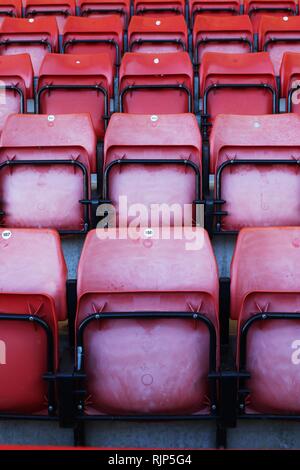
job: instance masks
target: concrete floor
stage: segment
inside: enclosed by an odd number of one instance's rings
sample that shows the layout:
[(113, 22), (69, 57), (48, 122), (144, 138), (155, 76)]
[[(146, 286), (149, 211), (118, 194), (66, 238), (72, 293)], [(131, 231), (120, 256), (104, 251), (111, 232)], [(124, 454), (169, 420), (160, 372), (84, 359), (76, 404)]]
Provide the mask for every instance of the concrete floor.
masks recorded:
[[(215, 425), (210, 422), (174, 422), (162, 423), (94, 422), (86, 425), (86, 445), (91, 446), (123, 448), (188, 448), (192, 449), (215, 448)], [(300, 423), (281, 421), (264, 422), (260, 421), (239, 421), (237, 428), (228, 430), (228, 448), (237, 449), (300, 449)], [(60, 429), (57, 423), (40, 422), (0, 421), (0, 444), (54, 445), (73, 446), (73, 433), (71, 429)]]

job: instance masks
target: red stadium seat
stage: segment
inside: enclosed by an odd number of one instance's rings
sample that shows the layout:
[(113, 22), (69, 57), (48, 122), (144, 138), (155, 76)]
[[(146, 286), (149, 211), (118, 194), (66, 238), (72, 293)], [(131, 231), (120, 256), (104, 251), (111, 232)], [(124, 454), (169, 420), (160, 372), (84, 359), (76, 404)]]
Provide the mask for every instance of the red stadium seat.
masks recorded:
[(298, 157), (300, 149), (300, 117), (295, 114), (281, 114), (264, 116), (220, 116), (216, 119), (211, 136), (211, 172), (215, 174), (215, 186), (216, 206), (221, 207), (222, 211), (216, 218), (216, 231), (221, 232), (239, 231), (242, 227), (277, 226), (295, 226), (300, 225), (300, 204), (299, 197), (300, 185), (299, 162)]
[(200, 95), (203, 100), (202, 106), (202, 110), (205, 120), (203, 125), (207, 125), (206, 117), (209, 116), (208, 124), (212, 123), (218, 114), (262, 114), (275, 113), (277, 110), (277, 95), (276, 78), (272, 64), (267, 53), (239, 54), (227, 54), (208, 52), (203, 56), (202, 63), (200, 69)]
[(92, 124), (89, 115), (28, 115), (10, 115), (7, 119), (1, 138), (0, 159), (0, 181), (1, 225), (7, 227), (56, 228), (63, 234), (87, 232), (89, 226), (89, 212), (86, 206), (79, 201), (90, 199), (90, 174), (95, 168), (95, 156), (96, 140)]
[(20, 0), (0, 0), (0, 17), (21, 17), (22, 15), (22, 1)]
[(56, 19), (52, 17), (47, 18), (41, 17), (36, 19), (32, 18), (27, 19), (23, 18), (5, 18), (0, 29), (0, 55), (11, 55), (25, 53), (29, 53), (31, 57), (35, 76), (37, 76), (42, 61), (45, 55), (50, 52), (56, 52), (58, 45), (58, 33)]
[(183, 15), (180, 16), (156, 17), (133, 16), (130, 23), (128, 31), (128, 35), (129, 51), (134, 52), (149, 52), (153, 53), (164, 52), (175, 52), (188, 50), (188, 37), (187, 26)]
[[(116, 238), (113, 230), (106, 231), (103, 240), (99, 230), (89, 232), (81, 256), (78, 272), (78, 305), (76, 322), (77, 334), (77, 370), (86, 372), (86, 394), (89, 398), (84, 409), (86, 415), (114, 414), (123, 415), (168, 415), (209, 414), (214, 402), (215, 389), (210, 392), (207, 377), (209, 371), (218, 367), (218, 347), (214, 338), (218, 328), (218, 278), (216, 262), (207, 233), (202, 229), (187, 228), (184, 237), (178, 240), (172, 229), (170, 239), (156, 238), (155, 234), (158, 229), (152, 229), (155, 237), (141, 235), (134, 238)], [(190, 252), (186, 247), (187, 239), (201, 239), (201, 248)], [(174, 266), (174, 253), (176, 253), (176, 263)]]
[(143, 15), (152, 16), (157, 15), (161, 16), (180, 15), (185, 15), (185, 0), (133, 0), (134, 8), (134, 15)]
[(12, 113), (25, 113), (27, 110), (27, 99), (32, 99), (33, 95), (33, 70), (29, 54), (19, 54), (21, 55), (7, 56), (0, 56), (0, 130), (2, 130), (7, 116)]
[(121, 63), (119, 79), (120, 107), (121, 112), (144, 114), (162, 114), (188, 112), (192, 112), (193, 106), (193, 67), (189, 56), (187, 52), (180, 52), (176, 53), (162, 53), (158, 54), (148, 53), (126, 53), (123, 58)]
[(103, 18), (83, 17), (71, 17), (67, 19), (64, 27), (62, 45), (64, 53), (79, 54), (108, 53), (111, 57), (112, 62), (119, 67), (123, 50), (123, 28), (121, 20), (118, 15), (109, 15)]
[(130, 13), (130, 0), (78, 0), (79, 14), (85, 17), (105, 17), (112, 14), (120, 16), (122, 20), (123, 28), (127, 29), (129, 21)]
[(113, 65), (108, 54), (104, 53), (102, 54), (93, 54), (89, 55), (85, 54), (48, 54), (44, 59), (39, 74), (37, 97), (37, 112), (44, 114), (90, 113), (95, 130), (99, 139), (103, 139), (110, 108), (110, 99), (113, 95)]
[(277, 17), (263, 16), (259, 25), (259, 46), (260, 50), (268, 52), (274, 67), (276, 75), (279, 75), (281, 62), (284, 52), (300, 52), (300, 16), (290, 17), (287, 16), (283, 17)]
[(231, 314), (233, 319), (238, 319), (238, 341), (237, 364), (239, 369), (250, 373), (250, 380), (239, 384), (244, 391), (240, 403), (240, 408), (244, 407), (245, 413), (254, 414), (257, 418), (257, 413), (280, 415), (300, 414), (299, 390), (300, 384), (299, 363), (300, 311), (300, 291), (299, 287), (300, 271), (300, 228), (281, 227), (279, 228), (243, 229), (239, 235), (231, 267)]
[(262, 16), (270, 16), (272, 17), (277, 16), (281, 17), (285, 16), (293, 16), (298, 14), (298, 10), (299, 4), (298, 0), (244, 0), (244, 13), (250, 16), (254, 28), (254, 32), (258, 31), (260, 21)]
[(251, 21), (247, 15), (221, 17), (217, 15), (213, 16), (199, 15), (195, 20), (193, 32), (193, 46), (194, 60), (196, 64), (201, 63), (202, 57), (205, 52), (249, 53), (253, 51), (253, 33)]
[(75, 0), (24, 0), (24, 16), (30, 18), (34, 18), (42, 16), (55, 16), (57, 21), (58, 27), (60, 32), (62, 32), (64, 24), (68, 16), (76, 14), (76, 5)]
[(226, 16), (239, 15), (241, 8), (241, 4), (240, 0), (189, 0), (189, 10), (190, 24), (192, 28), (196, 18), (199, 15), (210, 15), (214, 17), (217, 15), (222, 17)]
[[(129, 208), (135, 204), (142, 204), (147, 213), (143, 222), (147, 227), (152, 215), (158, 219), (151, 222), (155, 225), (182, 225), (184, 216), (188, 218), (191, 225), (195, 209), (194, 204), (201, 199), (201, 138), (196, 119), (192, 114), (170, 115), (139, 115), (113, 114), (106, 133), (104, 144), (104, 182), (103, 199), (112, 201), (119, 219), (118, 226), (125, 225), (135, 217), (129, 214), (124, 218), (120, 212), (121, 197), (125, 197)], [(159, 213), (153, 213), (157, 209)]]
[(58, 234), (54, 231), (48, 230), (14, 229), (2, 230), (0, 232), (0, 251), (1, 255), (0, 272), (0, 339), (2, 347), (0, 366), (0, 416), (13, 417), (14, 414), (39, 415), (53, 414), (55, 407), (55, 395), (53, 383), (48, 384), (43, 378), (43, 374), (56, 372), (58, 365), (58, 332), (57, 321), (66, 319), (66, 281), (67, 271)]
[(299, 97), (300, 81), (300, 53), (294, 53), (284, 53), (281, 65), (281, 69), (280, 73), (281, 79), (281, 94), (284, 99), (285, 97), (286, 105), (286, 110), (289, 112), (293, 112), (300, 113), (300, 101)]

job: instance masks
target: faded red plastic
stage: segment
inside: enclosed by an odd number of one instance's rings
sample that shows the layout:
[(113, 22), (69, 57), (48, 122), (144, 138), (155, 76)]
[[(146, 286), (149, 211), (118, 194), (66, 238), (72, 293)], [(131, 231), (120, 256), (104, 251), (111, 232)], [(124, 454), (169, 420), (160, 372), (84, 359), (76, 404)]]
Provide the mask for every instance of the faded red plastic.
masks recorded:
[[(243, 227), (263, 226), (300, 225), (300, 203), (299, 198), (300, 184), (299, 171), (297, 165), (279, 164), (256, 165), (252, 164), (229, 166), (222, 171), (222, 192), (221, 197), (227, 202), (222, 205), (222, 210), (227, 211), (228, 215), (222, 217), (222, 230), (238, 230)], [(220, 116), (216, 119), (211, 136), (211, 172), (215, 174), (222, 163), (228, 160), (297, 160), (300, 149), (300, 117), (295, 114), (280, 114), (265, 116)]]
[(259, 24), (262, 16), (267, 16), (272, 17), (276, 16), (280, 17), (293, 16), (297, 14), (297, 8), (299, 4), (298, 0), (244, 0), (244, 13), (248, 15), (253, 23), (254, 32), (258, 32), (259, 28)]
[[(87, 392), (90, 398), (86, 406), (86, 413), (123, 414), (172, 414), (207, 413), (209, 409), (208, 368), (209, 338), (207, 328), (199, 322), (178, 319), (138, 320), (124, 320), (120, 319), (91, 323), (85, 332), (84, 345), (85, 368), (87, 375)], [(158, 228), (154, 229), (153, 238), (143, 237), (143, 231), (137, 239), (119, 238), (119, 231), (114, 235), (114, 229), (109, 229), (105, 234), (99, 230), (89, 232), (85, 242), (78, 269), (78, 305), (76, 327), (91, 314), (99, 312), (105, 317), (105, 312), (174, 311), (201, 312), (211, 320), (218, 333), (218, 277), (216, 261), (207, 233), (201, 228), (194, 229), (186, 227), (183, 238), (177, 240), (172, 229), (169, 239), (156, 238)], [(187, 246), (198, 246), (198, 249), (187, 249)]]
[(190, 20), (196, 20), (197, 16), (202, 14), (207, 15), (215, 16), (216, 15), (224, 17), (225, 16), (240, 15), (240, 10), (241, 4), (240, 0), (189, 0), (188, 4), (189, 6), (189, 10)]
[(58, 28), (60, 33), (62, 33), (63, 28), (68, 16), (76, 14), (76, 0), (24, 0), (24, 16), (30, 18), (44, 17), (55, 16), (57, 22)]
[[(39, 72), (38, 90), (48, 85), (77, 85), (94, 86), (99, 85), (108, 93), (108, 113), (110, 100), (113, 95), (113, 66), (110, 56), (105, 53), (101, 54), (48, 54), (44, 59)], [(88, 89), (54, 89), (40, 93), (40, 113), (47, 114), (90, 113), (95, 130), (99, 139), (104, 137), (105, 129), (105, 122), (103, 118), (105, 115), (105, 109), (104, 105), (105, 101), (104, 94), (98, 90)]]
[[(133, 204), (143, 204), (147, 212), (143, 218), (142, 225), (147, 227), (150, 222), (151, 214), (150, 209), (155, 205), (167, 204), (171, 209), (170, 214), (166, 211), (165, 219), (160, 212), (158, 220), (152, 220), (152, 224), (170, 225), (182, 225), (184, 215), (190, 224), (194, 208), (192, 204), (195, 199), (195, 171), (187, 165), (173, 164), (160, 164), (154, 165), (130, 164), (122, 167), (118, 165), (111, 169), (109, 175), (109, 199), (113, 202), (118, 218), (118, 224), (122, 226), (126, 225), (136, 216), (132, 213), (120, 219), (121, 214), (124, 214), (124, 203), (128, 210), (134, 208)], [(104, 147), (104, 170), (112, 162), (119, 159), (175, 159), (186, 160), (195, 164), (199, 169), (201, 175), (201, 138), (196, 119), (192, 114), (151, 116), (147, 115), (137, 115), (113, 114), (105, 136)], [(119, 197), (127, 198), (122, 203), (123, 208), (120, 215)], [(176, 218), (173, 209), (174, 205), (181, 210)], [(184, 204), (188, 205), (184, 209)]]
[[(58, 32), (56, 19), (53, 17), (40, 17), (36, 18), (6, 18), (4, 19), (0, 28), (0, 40), (7, 42), (0, 47), (0, 51), (1, 55), (11, 55), (25, 53), (30, 54), (34, 71), (34, 75), (37, 76), (42, 61), (44, 57), (49, 51), (46, 44), (30, 44), (30, 41), (47, 41), (52, 49), (52, 52), (56, 52), (58, 47)], [(13, 43), (9, 44), (9, 41), (26, 41), (23, 43)]]
[[(289, 16), (278, 17), (262, 16), (259, 26), (259, 46), (260, 50), (264, 49), (266, 43), (270, 41), (267, 45), (267, 51), (273, 64), (276, 76), (280, 75), (280, 67), (283, 55), (286, 52), (300, 52), (300, 16)], [(291, 43), (291, 39), (295, 39), (295, 41)]]
[[(198, 48), (198, 62), (201, 63), (204, 52), (246, 53), (251, 52), (251, 45), (253, 45), (253, 33), (251, 21), (247, 15), (229, 16), (224, 17), (207, 15), (198, 15), (195, 21), (193, 31), (193, 45), (194, 57)], [(250, 42), (250, 46), (247, 42), (242, 42), (242, 40), (246, 40)], [(226, 38), (228, 42), (219, 41)], [(197, 43), (200, 41), (209, 41), (199, 44)], [(238, 38), (239, 42), (236, 41)]]
[[(121, 19), (118, 15), (108, 15), (105, 17), (100, 18), (88, 17), (69, 17), (66, 22), (64, 27), (62, 41), (64, 47), (65, 44), (65, 53), (78, 54), (83, 54), (106, 53), (110, 55), (113, 64), (117, 64), (123, 52), (123, 27)], [(91, 40), (104, 40), (113, 41), (118, 45), (119, 51), (119, 57), (117, 57), (116, 47), (110, 43), (97, 43), (83, 42)], [(66, 45), (67, 42), (75, 41), (78, 40), (83, 41), (79, 43), (70, 44)]]
[[(178, 52), (176, 53), (161, 53), (157, 54), (149, 53), (126, 53), (123, 57), (120, 69), (119, 84), (119, 92), (131, 85), (184, 85), (193, 95), (193, 68), (188, 52)], [(182, 89), (159, 89), (133, 90), (124, 94), (123, 99), (123, 111), (127, 113), (148, 114), (175, 114), (188, 112), (188, 94)]]
[[(280, 73), (281, 81), (281, 96), (286, 99), (286, 109), (288, 109), (288, 99), (290, 90), (294, 89), (298, 87), (300, 83), (300, 53), (288, 52), (290, 53), (284, 53), (281, 65)], [(300, 110), (299, 90), (294, 92), (291, 98), (291, 112), (295, 112), (299, 114)]]
[[(0, 314), (25, 314), (39, 317), (47, 323), (52, 331), (54, 338), (54, 358), (55, 370), (58, 366), (58, 340), (57, 321), (66, 319), (66, 287), (67, 271), (58, 234), (54, 231), (48, 230), (12, 229), (8, 230), (1, 229), (0, 234)], [(0, 339), (1, 343), (0, 372), (1, 389), (0, 398), (0, 411), (8, 413), (22, 413), (43, 414), (47, 413), (47, 384), (42, 376), (48, 371), (47, 360), (47, 341), (45, 333), (42, 328), (33, 322), (0, 320), (1, 324)]]
[(157, 15), (164, 16), (185, 15), (185, 0), (134, 0), (133, 4), (134, 6), (134, 15), (147, 15), (153, 17)]
[[(179, 52), (184, 50), (188, 50), (188, 35), (187, 26), (183, 15), (163, 17), (159, 15), (151, 17), (142, 15), (143, 16), (133, 16), (131, 19), (128, 31), (128, 37), (129, 47), (131, 52), (148, 52), (152, 53), (161, 52)], [(176, 44), (169, 42), (166, 42), (169, 40), (175, 40), (180, 41)], [(151, 40), (161, 40), (161, 43), (153, 42), (154, 43), (148, 42)], [(147, 40), (147, 43), (143, 43), (142, 40)], [(135, 43), (138, 41), (142, 41), (139, 43)]]
[(0, 13), (0, 17), (5, 17), (8, 15), (10, 15), (14, 17), (21, 17), (22, 15), (22, 0), (0, 0)]
[(127, 27), (129, 21), (130, 11), (130, 0), (77, 0), (77, 4), (79, 8), (80, 16), (87, 17), (107, 17), (107, 15), (116, 14), (122, 19), (123, 29)]
[[(239, 331), (246, 320), (252, 317), (255, 313), (270, 312), (287, 313), (300, 312), (300, 227), (291, 228), (281, 227), (279, 228), (245, 229), (240, 232), (235, 250), (231, 267), (231, 314), (233, 319), (238, 319)], [(281, 414), (300, 413), (299, 389), (300, 385), (299, 364), (292, 359), (299, 356), (295, 342), (300, 336), (300, 320), (268, 320), (252, 324), (248, 333), (246, 369), (250, 372), (251, 378), (245, 386), (251, 391), (246, 400), (247, 405), (246, 412)], [(239, 367), (239, 357), (237, 363)]]
[[(0, 75), (1, 85), (16, 86), (22, 91), (25, 103), (24, 102), (25, 107), (24, 111), (26, 112), (27, 108), (27, 99), (31, 99), (33, 96), (33, 70), (29, 54), (18, 54), (20, 55), (8, 56), (0, 56)], [(21, 98), (14, 90), (5, 89), (5, 105), (3, 102), (0, 107), (0, 130), (2, 130), (6, 119), (9, 114), (20, 112)], [(0, 93), (4, 93), (3, 89)]]
[[(52, 164), (48, 166), (23, 165), (16, 167), (10, 167), (2, 169), (0, 175), (0, 190), (1, 208), (6, 214), (2, 219), (2, 225), (12, 227), (37, 227), (54, 228), (62, 230), (83, 230), (83, 205), (78, 202), (84, 197), (83, 190), (83, 177), (82, 172), (79, 168)], [(35, 115), (10, 115), (7, 120), (1, 138), (0, 163), (10, 160), (75, 160), (82, 163), (87, 169), (88, 178), (95, 165), (95, 159), (96, 139), (89, 115), (59, 115), (55, 116)]]
[[(248, 85), (254, 84), (260, 85), (265, 84), (270, 86), (276, 91), (277, 87), (275, 73), (271, 62), (267, 53), (237, 54), (231, 54), (207, 52), (203, 57), (202, 63), (199, 74), (200, 86), (200, 94), (202, 98), (206, 89), (215, 84), (220, 85), (225, 84)], [(218, 114), (245, 114), (249, 115), (266, 114), (271, 114), (273, 109), (273, 100), (272, 93), (268, 90), (261, 88), (246, 88), (236, 89), (232, 88), (226, 89), (214, 89), (209, 92), (207, 101), (208, 107), (207, 111), (210, 116), (210, 120), (212, 123)]]

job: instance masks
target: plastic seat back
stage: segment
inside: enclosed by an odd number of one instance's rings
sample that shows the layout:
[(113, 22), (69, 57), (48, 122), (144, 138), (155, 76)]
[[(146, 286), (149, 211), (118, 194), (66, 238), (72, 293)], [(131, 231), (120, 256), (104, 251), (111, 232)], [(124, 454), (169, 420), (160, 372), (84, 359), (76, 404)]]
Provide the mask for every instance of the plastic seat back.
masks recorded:
[(281, 96), (285, 98), (286, 106), (286, 111), (291, 112), (300, 113), (300, 102), (299, 98), (300, 78), (300, 53), (296, 53), (288, 52), (289, 53), (284, 53), (281, 65), (280, 73), (281, 81)]
[(62, 45), (64, 53), (79, 54), (106, 53), (110, 55), (112, 63), (119, 66), (123, 50), (123, 26), (120, 17), (116, 15), (108, 15), (102, 18), (84, 17), (69, 17), (65, 24), (63, 34)]
[(119, 88), (120, 98), (119, 103), (121, 112), (143, 114), (172, 114), (192, 112), (193, 108), (193, 67), (189, 56), (187, 52), (179, 52), (177, 53), (164, 53), (160, 54), (146, 53), (126, 53), (123, 58), (120, 69), (119, 84)]
[(1, 138), (0, 163), (1, 225), (8, 227), (17, 227), (54, 228), (64, 233), (81, 233), (87, 231), (89, 227), (89, 210), (79, 201), (89, 199), (90, 195), (90, 174), (95, 164), (95, 155), (96, 141), (92, 124), (89, 115), (10, 115), (7, 120)]
[(202, 192), (201, 183), (201, 138), (196, 119), (192, 114), (152, 116), (148, 115), (136, 115), (114, 114), (111, 119), (106, 133), (104, 145), (104, 164), (103, 199), (111, 201), (116, 211), (118, 225), (123, 226), (133, 222), (138, 215), (137, 208), (140, 204), (141, 226), (146, 227), (151, 223), (155, 225), (193, 225), (196, 215), (196, 208), (195, 203), (201, 199)]
[(53, 17), (46, 18), (42, 16), (37, 18), (31, 18), (27, 19), (23, 18), (5, 18), (0, 28), (0, 55), (12, 55), (24, 53), (30, 54), (34, 71), (34, 75), (37, 76), (42, 61), (46, 54), (50, 52), (56, 52), (58, 45), (58, 32), (56, 19)]
[(134, 0), (134, 15), (152, 16), (151, 17), (156, 15), (163, 16), (185, 15), (185, 0)]
[(259, 23), (262, 16), (266, 16), (273, 17), (275, 16), (282, 17), (294, 16), (298, 14), (299, 4), (298, 0), (244, 0), (244, 13), (250, 16), (253, 26), (255, 32), (257, 32), (259, 28)]
[(47, 373), (54, 373), (58, 367), (58, 337), (57, 326), (59, 320), (66, 320), (66, 283), (67, 271), (58, 234), (50, 230), (2, 229), (0, 233), (0, 249), (1, 255), (0, 278), (0, 321), (1, 325), (0, 340), (1, 351), (0, 356), (0, 378), (1, 382), (0, 401), (0, 415), (6, 414), (12, 416), (16, 414), (53, 414), (55, 407), (55, 393), (53, 382), (48, 384), (42, 377)]
[[(173, 414), (209, 413), (214, 400), (209, 391), (207, 377), (208, 371), (218, 367), (218, 345), (213, 338), (218, 331), (218, 279), (216, 261), (206, 232), (202, 229), (187, 228), (182, 238), (178, 238), (172, 230), (168, 240), (156, 235), (158, 229), (152, 228), (152, 236), (140, 234), (131, 239), (130, 228), (127, 238), (110, 228), (107, 232), (92, 231), (88, 234), (81, 257), (78, 270), (78, 306), (76, 322), (77, 336), (77, 369), (86, 372), (86, 393), (91, 399), (85, 408), (85, 414), (119, 414), (123, 415), (152, 414)], [(177, 260), (174, 266), (174, 252)], [(81, 360), (84, 353), (84, 365)]]
[(28, 18), (45, 17), (53, 16), (56, 18), (58, 27), (60, 33), (62, 33), (63, 28), (67, 18), (72, 15), (76, 15), (76, 4), (75, 0), (25, 0), (24, 9), (24, 16)]
[(6, 119), (9, 114), (16, 113), (25, 113), (27, 110), (27, 99), (31, 99), (33, 95), (33, 71), (30, 56), (27, 54), (16, 55), (12, 56), (0, 56), (0, 91), (1, 95), (0, 100), (0, 130), (2, 130)]
[(205, 117), (209, 117), (208, 123), (212, 123), (218, 114), (244, 114), (248, 115), (267, 114), (275, 113), (277, 110), (278, 102), (276, 79), (273, 67), (267, 53), (241, 54), (227, 54), (207, 52), (203, 57), (202, 64), (199, 75), (200, 85), (200, 95), (203, 101), (202, 106), (202, 110)]
[(21, 17), (22, 15), (22, 1), (20, 0), (0, 0), (0, 18), (9, 17)]
[(194, 23), (198, 15), (208, 15), (214, 17), (219, 16), (223, 17), (228, 16), (239, 15), (241, 8), (241, 4), (240, 0), (189, 0), (189, 11), (190, 27), (193, 28)]
[(128, 28), (129, 19), (130, 15), (130, 0), (78, 0), (79, 14), (84, 17), (107, 17), (107, 15), (117, 15), (121, 18), (124, 31)]
[(251, 21), (247, 15), (231, 16), (225, 17), (221, 16), (198, 15), (195, 21), (193, 32), (193, 46), (194, 60), (196, 64), (200, 64), (204, 53), (207, 52), (245, 53), (253, 52), (253, 33)]
[(110, 110), (110, 99), (113, 95), (113, 65), (110, 57), (105, 53), (100, 54), (83, 55), (79, 54), (48, 54), (43, 61), (39, 74), (37, 97), (37, 111), (44, 114), (90, 113), (98, 139), (103, 139)]
[(298, 114), (279, 114), (281, 115), (258, 116), (219, 116), (216, 120), (211, 136), (211, 170), (215, 175), (215, 195), (218, 202), (216, 206), (225, 213), (216, 217), (216, 230), (225, 232), (238, 231), (243, 227), (288, 226), (296, 226), (300, 224), (300, 204), (298, 196), (300, 189), (300, 181), (298, 169), (298, 157), (300, 145), (299, 130), (300, 123)]
[(249, 392), (244, 401), (246, 413), (263, 413), (278, 415), (300, 414), (300, 403), (297, 391), (300, 385), (299, 365), (300, 303), (299, 285), (300, 237), (299, 227), (275, 227), (246, 229), (242, 230), (239, 235), (231, 267), (231, 314), (234, 319), (238, 319), (238, 341), (237, 364), (240, 369), (249, 371), (252, 378), (240, 384), (241, 388), (247, 388)]
[(284, 52), (300, 52), (300, 16), (289, 16), (278, 17), (262, 16), (259, 26), (259, 44), (260, 50), (268, 52), (272, 61), (276, 75), (279, 76), (281, 63)]
[(188, 50), (188, 37), (187, 26), (183, 15), (178, 16), (162, 17), (158, 16), (154, 17), (142, 16), (132, 16), (130, 23), (128, 32), (129, 52), (148, 52), (152, 53), (165, 52), (178, 52)]

